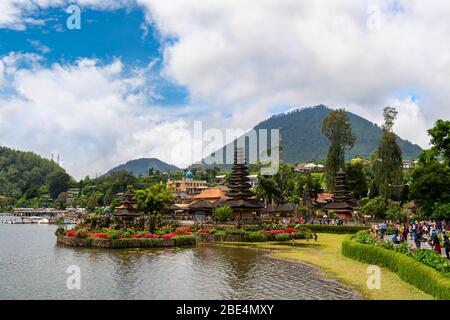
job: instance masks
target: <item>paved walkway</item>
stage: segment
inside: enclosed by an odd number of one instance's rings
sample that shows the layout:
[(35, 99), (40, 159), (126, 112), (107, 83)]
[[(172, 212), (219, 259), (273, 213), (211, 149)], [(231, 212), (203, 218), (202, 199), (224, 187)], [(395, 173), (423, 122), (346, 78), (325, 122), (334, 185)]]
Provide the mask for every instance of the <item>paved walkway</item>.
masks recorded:
[[(429, 242), (421, 242), (421, 249), (426, 249), (433, 250), (433, 248), (427, 243)], [(415, 242), (411, 239), (410, 240), (410, 236), (408, 234), (408, 239), (407, 241), (410, 246), (412, 245), (413, 248), (416, 248)], [(385, 238), (386, 241), (391, 241), (392, 237), (392, 235), (386, 235)], [(445, 251), (446, 250), (442, 247), (441, 251), (441, 255), (445, 257), (446, 257)], [(441, 245), (441, 246), (443, 246), (442, 242)]]

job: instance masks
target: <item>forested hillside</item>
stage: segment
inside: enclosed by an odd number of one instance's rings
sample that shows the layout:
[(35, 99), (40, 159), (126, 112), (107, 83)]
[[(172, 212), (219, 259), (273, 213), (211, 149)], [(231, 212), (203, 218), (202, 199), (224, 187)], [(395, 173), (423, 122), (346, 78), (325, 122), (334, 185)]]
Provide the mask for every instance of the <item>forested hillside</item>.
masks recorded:
[(0, 147), (0, 189), (1, 205), (5, 206), (5, 203), (14, 203), (19, 206), (22, 205), (33, 205), (37, 206), (42, 204), (43, 199), (41, 196), (49, 193), (48, 186), (50, 176), (59, 172), (66, 173), (61, 167), (51, 160), (45, 159), (31, 152), (26, 152), (14, 150), (6, 147)]

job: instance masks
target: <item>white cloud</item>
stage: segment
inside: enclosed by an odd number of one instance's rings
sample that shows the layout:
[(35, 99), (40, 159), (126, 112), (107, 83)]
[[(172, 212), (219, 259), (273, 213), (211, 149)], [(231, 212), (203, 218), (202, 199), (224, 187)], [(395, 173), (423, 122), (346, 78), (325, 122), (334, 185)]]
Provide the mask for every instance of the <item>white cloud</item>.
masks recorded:
[[(428, 140), (425, 130), (438, 118), (449, 118), (450, 43), (447, 39), (450, 32), (450, 3), (436, 0), (362, 0), (337, 1), (333, 0), (212, 0), (207, 2), (198, 0), (136, 0), (147, 9), (148, 19), (164, 38), (177, 39), (164, 46), (163, 75), (188, 88), (192, 100), (183, 108), (171, 109), (151, 105), (146, 101), (159, 95), (152, 90), (151, 67), (130, 71), (118, 60), (105, 66), (92, 59), (80, 59), (75, 65), (57, 64), (46, 68), (40, 64), (42, 56), (13, 53), (0, 59), (0, 89), (8, 88), (8, 94), (0, 95), (0, 142), (20, 149), (33, 150), (43, 155), (60, 154), (66, 168), (78, 178), (85, 174), (101, 173), (113, 166), (136, 157), (153, 156), (181, 166), (189, 163), (189, 151), (172, 154), (172, 146), (188, 145), (185, 134), (193, 118), (206, 119), (205, 126), (249, 128), (270, 115), (270, 109), (279, 106), (306, 106), (324, 103), (332, 107), (342, 106), (377, 123), (381, 123), (383, 106), (396, 105), (400, 114), (394, 129), (399, 135), (425, 147)], [(40, 9), (67, 5), (67, 0), (2, 0), (0, 4), (0, 27), (22, 29), (33, 23), (45, 23), (32, 15)], [(79, 5), (107, 10), (132, 5), (135, 0), (78, 0)]]
[(2, 61), (0, 61), (0, 88), (2, 87), (4, 79), (4, 65)]
[(107, 65), (101, 65), (95, 60), (83, 59), (72, 65), (53, 64), (49, 69), (35, 63), (33, 67), (21, 68), (13, 63), (27, 58), (11, 55), (0, 59), (0, 66), (6, 65), (12, 72), (8, 76), (8, 86), (15, 89), (15, 94), (0, 97), (0, 144), (23, 150), (31, 150), (48, 157), (59, 154), (67, 171), (79, 179), (86, 174), (93, 175), (104, 172), (112, 167), (130, 159), (140, 157), (156, 157), (180, 165), (186, 165), (190, 160), (188, 155), (173, 159), (167, 144), (176, 140), (178, 132), (183, 132), (187, 125), (184, 121), (168, 122), (163, 111), (156, 106), (149, 105), (146, 101), (147, 97), (141, 89), (148, 90), (148, 84), (139, 78), (140, 71), (127, 72), (119, 59)]
[(263, 0), (232, 1), (228, 0), (216, 0), (205, 2), (198, 0), (175, 0), (171, 1), (139, 0), (148, 10), (149, 19), (157, 26), (163, 37), (177, 37), (178, 41), (166, 47), (164, 52), (165, 74), (171, 79), (188, 87), (194, 103), (207, 104), (218, 109), (226, 107), (232, 115), (232, 124), (248, 127), (265, 118), (270, 107), (281, 105), (303, 106), (323, 103), (333, 107), (344, 106), (353, 111), (361, 111), (375, 121), (381, 118), (382, 108), (394, 101), (407, 101), (414, 91), (422, 95), (416, 103), (399, 104), (398, 130), (403, 137), (425, 146), (424, 133), (407, 127), (409, 122), (421, 129), (431, 127), (436, 117), (449, 118), (450, 108), (446, 103), (450, 98), (448, 87), (450, 80), (450, 43), (447, 38), (450, 33), (450, 3), (442, 1), (376, 0), (367, 1), (355, 0), (344, 1), (326, 0), (283, 1)]
[(54, 7), (66, 8), (71, 4), (77, 4), (82, 7), (87, 7), (102, 10), (112, 10), (124, 7), (128, 7), (135, 4), (135, 0), (56, 0), (0, 0), (0, 28), (6, 28), (20, 30), (26, 29), (27, 25), (31, 25), (36, 24), (40, 25), (45, 24), (44, 20), (32, 17), (35, 14), (39, 12), (39, 10)]

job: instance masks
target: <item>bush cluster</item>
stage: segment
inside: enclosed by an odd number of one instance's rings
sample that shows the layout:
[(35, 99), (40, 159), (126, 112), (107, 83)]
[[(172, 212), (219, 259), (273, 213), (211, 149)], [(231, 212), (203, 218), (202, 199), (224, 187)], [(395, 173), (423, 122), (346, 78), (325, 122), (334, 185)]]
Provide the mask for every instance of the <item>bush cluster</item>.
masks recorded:
[[(362, 243), (352, 240), (351, 236), (347, 236), (342, 243), (342, 254), (347, 257), (357, 260), (387, 268), (393, 272), (397, 273), (401, 279), (415, 286), (421, 290), (434, 296), (440, 299), (450, 299), (450, 278), (434, 269), (400, 252), (369, 244)], [(417, 250), (418, 253), (423, 250)]]

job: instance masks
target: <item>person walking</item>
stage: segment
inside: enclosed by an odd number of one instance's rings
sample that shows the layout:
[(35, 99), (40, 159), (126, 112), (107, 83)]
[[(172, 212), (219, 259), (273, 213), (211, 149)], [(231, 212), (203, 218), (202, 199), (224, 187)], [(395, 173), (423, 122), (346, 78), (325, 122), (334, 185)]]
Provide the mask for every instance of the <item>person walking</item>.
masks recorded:
[(386, 221), (384, 222), (380, 225), (380, 238), (383, 239), (384, 239), (385, 233), (386, 235), (387, 227)]
[(417, 228), (414, 228), (412, 232), (412, 236), (415, 243), (417, 249), (420, 249), (421, 245), (421, 241), (419, 236)]
[(434, 249), (440, 256), (441, 254), (441, 250), (440, 241), (437, 233), (436, 230), (433, 229), (431, 236), (432, 241)]
[(450, 261), (450, 241), (447, 235), (447, 232), (443, 231), (443, 234), (444, 246), (447, 259), (449, 259)]

